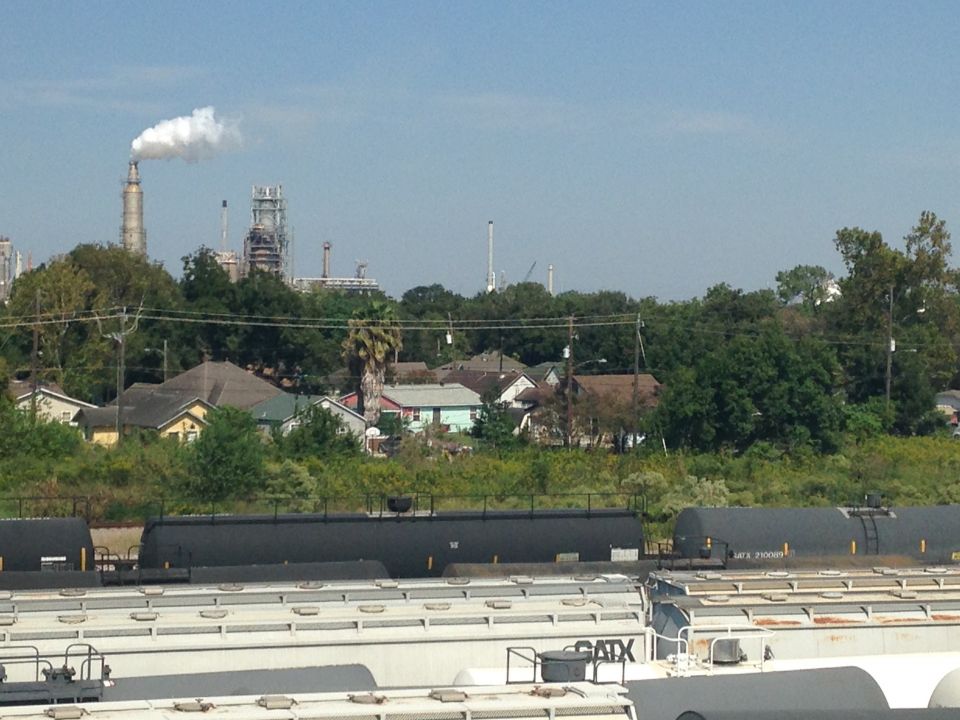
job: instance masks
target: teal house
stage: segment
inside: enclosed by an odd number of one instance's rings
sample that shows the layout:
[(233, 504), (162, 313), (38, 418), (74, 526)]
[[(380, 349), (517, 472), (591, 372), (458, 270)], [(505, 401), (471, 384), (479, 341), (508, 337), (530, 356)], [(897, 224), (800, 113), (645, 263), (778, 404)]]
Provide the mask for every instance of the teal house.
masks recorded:
[[(448, 432), (469, 432), (473, 427), (482, 404), (479, 394), (457, 383), (434, 383), (430, 384), (391, 385), (384, 387), (381, 403), (381, 412), (385, 414), (398, 413), (411, 433), (422, 432), (427, 426), (435, 426)], [(357, 407), (357, 393), (352, 393), (341, 398), (339, 402), (352, 409)]]

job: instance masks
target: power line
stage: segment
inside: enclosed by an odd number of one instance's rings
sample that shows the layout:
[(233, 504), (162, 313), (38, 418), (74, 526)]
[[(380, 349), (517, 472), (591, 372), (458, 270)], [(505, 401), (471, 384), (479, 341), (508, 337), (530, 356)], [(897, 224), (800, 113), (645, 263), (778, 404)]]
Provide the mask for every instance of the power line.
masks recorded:
[[(351, 329), (350, 318), (309, 317), (286, 315), (258, 315), (219, 313), (173, 309), (144, 308), (141, 318), (157, 322), (236, 327), (347, 331)], [(488, 319), (417, 319), (400, 320), (396, 323), (403, 332), (447, 332), (450, 328), (460, 332), (479, 331), (518, 332), (541, 330), (565, 330), (568, 323), (568, 316), (554, 317)], [(73, 325), (119, 318), (123, 309), (116, 307), (103, 310), (79, 310), (69, 314), (47, 313), (0, 318), (0, 329), (13, 330), (53, 325)], [(715, 323), (686, 323), (655, 313), (645, 314), (645, 328), (655, 334), (659, 326), (682, 333), (732, 338), (757, 338), (763, 334), (764, 328), (740, 325), (734, 329), (717, 327)], [(575, 316), (574, 325), (575, 329), (608, 328), (634, 326), (636, 321), (633, 313)], [(886, 338), (873, 339), (868, 337), (809, 333), (808, 337), (831, 346), (885, 347)], [(937, 343), (910, 342), (916, 348), (932, 346)], [(947, 343), (952, 347), (960, 350), (960, 343)], [(787, 338), (798, 340), (787, 331)]]

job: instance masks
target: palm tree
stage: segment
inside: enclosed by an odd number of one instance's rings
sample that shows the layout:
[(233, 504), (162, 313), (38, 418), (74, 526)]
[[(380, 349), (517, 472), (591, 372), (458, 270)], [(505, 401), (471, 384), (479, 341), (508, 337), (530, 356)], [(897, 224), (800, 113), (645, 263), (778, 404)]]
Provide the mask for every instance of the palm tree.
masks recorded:
[(402, 337), (393, 306), (381, 301), (375, 301), (366, 307), (356, 310), (349, 322), (349, 334), (343, 345), (343, 351), (353, 376), (359, 375), (358, 410), (363, 415), (369, 427), (375, 425), (380, 418), (380, 400), (382, 395), (387, 364), (391, 354), (402, 349)]

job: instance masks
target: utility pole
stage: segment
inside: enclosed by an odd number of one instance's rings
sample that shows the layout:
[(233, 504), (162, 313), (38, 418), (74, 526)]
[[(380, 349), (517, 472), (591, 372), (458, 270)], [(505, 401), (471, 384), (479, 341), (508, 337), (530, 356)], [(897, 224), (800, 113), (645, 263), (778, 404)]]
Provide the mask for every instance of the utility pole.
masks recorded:
[(37, 289), (35, 300), (35, 321), (33, 325), (32, 351), (31, 354), (31, 417), (35, 422), (37, 414), (37, 396), (38, 386), (37, 369), (39, 350), (39, 331), (40, 309), (40, 291)]
[(632, 393), (632, 432), (631, 445), (635, 449), (638, 433), (638, 415), (639, 393), (639, 374), (640, 352), (640, 338), (641, 320), (639, 312), (636, 317), (635, 330), (634, 369), (634, 373)]
[(887, 317), (887, 345), (886, 362), (885, 385), (885, 399), (886, 409), (889, 410), (891, 399), (892, 369), (893, 353), (895, 349), (895, 341), (893, 337), (894, 288), (892, 284), (889, 289), (889, 301)]
[(122, 396), (124, 387), (125, 363), (125, 346), (126, 324), (126, 307), (122, 307), (120, 315), (120, 331), (114, 335), (118, 345), (117, 390), (117, 417), (116, 421), (117, 441), (118, 445), (122, 443), (123, 431), (123, 409)]
[[(134, 317), (132, 325), (128, 328), (127, 323), (128, 314), (125, 306), (121, 308), (117, 316), (120, 321), (120, 327), (118, 331), (104, 333), (102, 325), (102, 318), (98, 315), (94, 315), (102, 337), (112, 340), (118, 344), (118, 362), (116, 378), (117, 397), (116, 395), (117, 409), (116, 428), (118, 445), (122, 443), (123, 435), (123, 395), (125, 375), (125, 337), (137, 331), (142, 308), (142, 302)], [(166, 351), (166, 340), (164, 350)], [(164, 356), (166, 361), (166, 352)]]
[(572, 387), (573, 373), (573, 326), (574, 318), (571, 314), (568, 319), (568, 341), (566, 359), (566, 382), (565, 386), (566, 396), (566, 414), (565, 447), (572, 448), (573, 425)]

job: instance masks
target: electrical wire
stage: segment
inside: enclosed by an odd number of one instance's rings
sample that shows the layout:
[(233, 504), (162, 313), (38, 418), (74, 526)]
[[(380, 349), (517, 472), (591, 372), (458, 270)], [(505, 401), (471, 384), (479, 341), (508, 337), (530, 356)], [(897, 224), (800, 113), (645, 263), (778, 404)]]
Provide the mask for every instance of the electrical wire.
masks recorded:
[[(312, 330), (348, 331), (352, 328), (350, 318), (339, 318), (221, 313), (175, 309), (144, 308), (136, 312), (116, 306), (102, 309), (80, 310), (68, 314), (44, 313), (0, 318), (0, 329), (14, 330), (56, 325), (68, 326), (81, 323), (102, 322), (117, 319), (124, 311), (129, 319), (134, 314), (144, 320), (195, 325)], [(489, 319), (408, 319), (395, 322), (401, 332), (477, 332), (484, 331), (515, 332), (570, 329), (571, 316), (552, 317)], [(668, 317), (658, 318), (658, 312), (644, 315), (645, 326), (650, 327), (662, 322), (671, 330), (682, 333), (731, 338), (756, 338), (763, 334), (763, 327), (718, 328), (715, 323), (684, 323)], [(636, 326), (636, 312), (600, 315), (572, 316), (573, 330)], [(815, 339), (827, 345), (840, 346), (885, 347), (888, 339), (835, 335), (811, 334)], [(911, 342), (911, 346), (920, 347), (934, 346), (934, 343)], [(950, 343), (953, 348), (960, 348), (960, 344)]]

